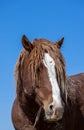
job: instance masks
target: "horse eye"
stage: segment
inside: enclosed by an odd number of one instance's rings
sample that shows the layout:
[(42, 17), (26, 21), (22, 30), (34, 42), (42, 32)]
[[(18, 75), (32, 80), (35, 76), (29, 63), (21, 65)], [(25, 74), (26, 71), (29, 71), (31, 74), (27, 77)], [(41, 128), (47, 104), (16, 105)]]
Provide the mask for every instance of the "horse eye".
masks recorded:
[(36, 71), (38, 74), (40, 72), (40, 68), (37, 68)]

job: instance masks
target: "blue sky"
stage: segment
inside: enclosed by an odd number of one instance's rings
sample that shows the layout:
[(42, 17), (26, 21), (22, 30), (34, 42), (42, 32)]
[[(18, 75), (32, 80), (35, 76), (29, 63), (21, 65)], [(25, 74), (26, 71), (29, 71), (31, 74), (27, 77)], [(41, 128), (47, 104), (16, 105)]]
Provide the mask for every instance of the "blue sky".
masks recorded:
[(84, 0), (68, 0), (70, 1), (64, 0), (34, 0), (13, 0), (15, 1), (9, 0), (0, 0), (0, 130), (14, 130), (11, 120), (11, 110), (14, 99), (16, 94), (15, 95), (15, 90), (14, 71), (15, 65), (20, 52), (22, 50), (21, 39), (22, 35), (25, 34), (31, 41), (35, 38), (45, 38), (54, 42), (58, 40), (63, 36), (65, 38), (63, 46), (61, 50), (63, 55), (64, 55), (66, 63), (66, 69), (67, 75), (69, 75), (84, 72)]

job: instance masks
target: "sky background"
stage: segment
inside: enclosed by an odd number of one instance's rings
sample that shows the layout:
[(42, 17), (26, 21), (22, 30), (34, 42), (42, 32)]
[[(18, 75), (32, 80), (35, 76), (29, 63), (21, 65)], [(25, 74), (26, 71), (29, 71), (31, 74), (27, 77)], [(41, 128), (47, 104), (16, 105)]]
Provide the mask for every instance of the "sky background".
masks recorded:
[(61, 50), (66, 62), (66, 71), (67, 75), (69, 75), (84, 72), (84, 0), (0, 0), (0, 130), (14, 130), (11, 119), (11, 111), (13, 102), (16, 94), (15, 93), (15, 92), (14, 70), (16, 62), (22, 48), (23, 48), (21, 42), (22, 35), (25, 34), (31, 41), (35, 38), (45, 38), (54, 42), (58, 40), (62, 37), (64, 36), (65, 40)]

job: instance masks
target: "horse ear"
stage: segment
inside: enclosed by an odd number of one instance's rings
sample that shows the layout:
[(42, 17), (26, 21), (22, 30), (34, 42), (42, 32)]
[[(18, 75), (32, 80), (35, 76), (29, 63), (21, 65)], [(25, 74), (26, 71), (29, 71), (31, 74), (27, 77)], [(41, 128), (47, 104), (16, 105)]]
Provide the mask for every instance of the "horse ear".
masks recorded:
[(60, 49), (63, 43), (64, 39), (64, 37), (62, 37), (61, 40), (60, 40), (57, 42), (56, 43), (57, 47)]
[(22, 37), (22, 44), (25, 49), (30, 52), (33, 48), (33, 46), (26, 36), (24, 34)]

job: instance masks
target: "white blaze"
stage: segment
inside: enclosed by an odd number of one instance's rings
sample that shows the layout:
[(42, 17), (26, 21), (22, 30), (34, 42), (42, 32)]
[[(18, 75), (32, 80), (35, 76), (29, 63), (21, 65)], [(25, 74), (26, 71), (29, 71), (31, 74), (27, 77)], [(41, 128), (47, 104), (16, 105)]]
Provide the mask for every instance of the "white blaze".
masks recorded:
[(56, 77), (55, 64), (55, 63), (52, 57), (47, 53), (45, 53), (44, 56), (43, 62), (45, 66), (47, 69), (49, 78), (52, 88), (52, 96), (53, 100), (52, 104), (55, 104), (56, 102), (56, 107), (62, 107), (61, 99), (60, 92), (60, 91)]

